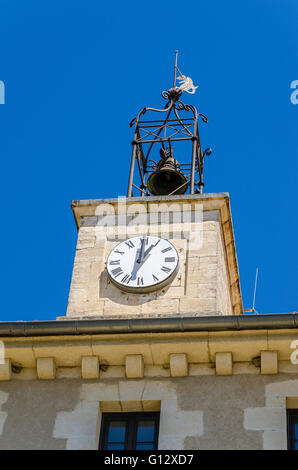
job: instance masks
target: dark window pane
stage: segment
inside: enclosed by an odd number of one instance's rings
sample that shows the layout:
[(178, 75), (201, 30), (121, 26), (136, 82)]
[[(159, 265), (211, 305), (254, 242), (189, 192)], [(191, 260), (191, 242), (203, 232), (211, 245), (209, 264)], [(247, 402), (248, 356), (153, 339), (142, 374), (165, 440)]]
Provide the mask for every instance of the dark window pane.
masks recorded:
[(295, 439), (298, 439), (298, 423), (295, 423), (294, 426), (294, 433)]
[(102, 425), (99, 445), (99, 449), (113, 450), (118, 451), (135, 449), (142, 450), (154, 450), (157, 444), (159, 413), (155, 412), (150, 413), (130, 412), (126, 413), (103, 413), (102, 418)]
[(124, 450), (124, 444), (108, 444), (107, 446), (107, 450)]
[(111, 421), (109, 427), (108, 438), (108, 442), (120, 442), (125, 440), (126, 421)]
[(155, 422), (152, 420), (140, 420), (139, 422), (138, 420), (137, 438), (137, 442), (144, 442), (153, 441), (154, 439), (154, 426)]
[(136, 446), (136, 450), (153, 450), (154, 448), (153, 442), (152, 444), (144, 444), (140, 443), (142, 444), (137, 444)]

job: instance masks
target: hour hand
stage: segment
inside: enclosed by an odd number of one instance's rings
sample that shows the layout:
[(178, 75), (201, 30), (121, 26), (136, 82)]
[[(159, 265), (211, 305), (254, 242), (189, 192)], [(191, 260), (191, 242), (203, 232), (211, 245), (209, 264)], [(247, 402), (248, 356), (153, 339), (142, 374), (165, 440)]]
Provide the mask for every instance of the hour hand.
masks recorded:
[(145, 234), (142, 239), (142, 243), (140, 255), (138, 259), (137, 258), (137, 263), (139, 263), (139, 264), (143, 262), (144, 258), (144, 253), (146, 241), (147, 237), (146, 234)]

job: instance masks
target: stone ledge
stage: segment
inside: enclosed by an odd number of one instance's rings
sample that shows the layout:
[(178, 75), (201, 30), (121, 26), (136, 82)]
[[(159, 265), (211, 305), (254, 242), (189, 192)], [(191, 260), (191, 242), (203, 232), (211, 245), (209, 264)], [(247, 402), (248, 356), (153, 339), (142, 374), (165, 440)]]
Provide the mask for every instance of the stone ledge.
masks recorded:
[[(188, 376), (194, 377), (197, 376), (221, 376), (216, 373), (215, 363), (188, 363)], [(168, 362), (161, 366), (151, 365), (144, 365), (144, 378), (157, 378), (161, 380), (172, 377), (169, 364)], [(100, 371), (100, 375), (99, 379), (85, 379), (88, 380), (94, 380), (119, 379), (123, 380), (128, 379), (125, 372), (125, 366), (111, 366), (107, 365), (104, 369)], [(233, 362), (232, 372), (232, 376), (237, 375), (261, 375), (261, 369), (251, 362)], [(71, 367), (56, 367), (56, 371), (55, 380), (74, 379), (82, 379), (82, 369), (78, 366)], [(6, 380), (38, 380), (37, 368), (24, 368), (18, 373), (13, 372), (9, 375), (0, 379), (0, 382)], [(298, 371), (298, 366), (293, 364), (289, 361), (278, 361), (278, 375), (281, 377), (286, 374), (292, 374), (293, 380)], [(298, 408), (297, 400), (294, 407), (291, 403), (290, 407)]]
[(132, 400), (126, 401), (121, 400), (119, 401), (100, 401), (100, 408), (101, 412), (153, 412), (160, 411), (161, 407), (161, 400), (142, 400), (136, 401)]

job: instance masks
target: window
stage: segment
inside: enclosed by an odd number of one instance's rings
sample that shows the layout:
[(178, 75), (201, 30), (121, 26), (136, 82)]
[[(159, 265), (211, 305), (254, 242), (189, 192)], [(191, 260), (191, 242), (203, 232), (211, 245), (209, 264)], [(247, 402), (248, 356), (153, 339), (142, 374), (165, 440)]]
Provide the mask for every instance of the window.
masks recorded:
[(288, 449), (291, 450), (298, 450), (298, 409), (289, 409), (291, 410), (287, 410), (288, 432)]
[(102, 413), (102, 421), (99, 448), (101, 450), (153, 450), (157, 449), (158, 440), (159, 418), (159, 412), (145, 413), (139, 413)]

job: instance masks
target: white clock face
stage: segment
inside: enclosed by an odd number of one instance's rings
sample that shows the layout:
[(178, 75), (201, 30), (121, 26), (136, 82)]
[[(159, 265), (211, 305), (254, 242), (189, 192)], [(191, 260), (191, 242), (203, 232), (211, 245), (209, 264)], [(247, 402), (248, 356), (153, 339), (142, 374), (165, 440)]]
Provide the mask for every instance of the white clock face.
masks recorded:
[(144, 235), (128, 239), (122, 242), (113, 249), (110, 254), (107, 261), (107, 270), (111, 281), (122, 290), (135, 293), (144, 293), (159, 289), (163, 287), (173, 279), (177, 272), (178, 268), (178, 254), (174, 246), (168, 241), (156, 236), (148, 236)]

